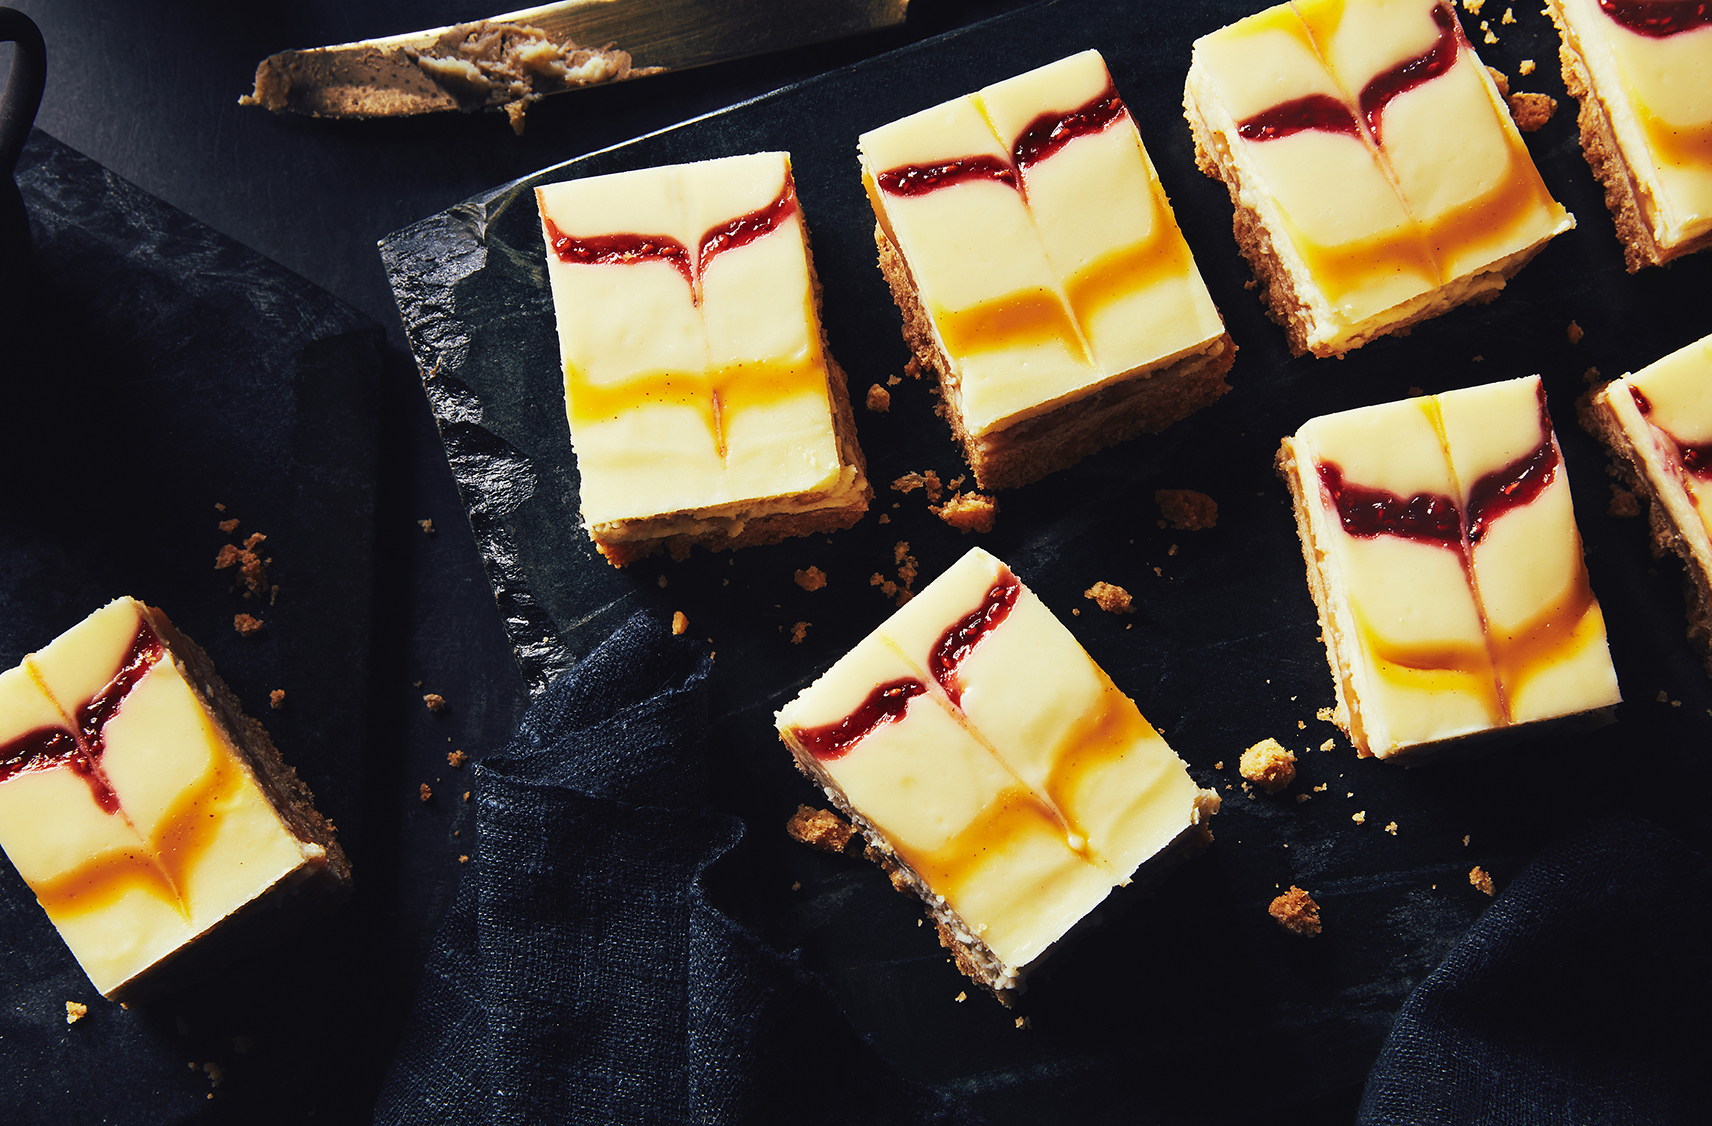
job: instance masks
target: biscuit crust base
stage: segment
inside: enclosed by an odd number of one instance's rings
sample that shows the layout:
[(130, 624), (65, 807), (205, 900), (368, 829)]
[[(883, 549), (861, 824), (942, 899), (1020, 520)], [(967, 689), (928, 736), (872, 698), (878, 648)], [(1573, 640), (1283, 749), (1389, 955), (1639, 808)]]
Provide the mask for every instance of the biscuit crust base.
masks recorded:
[(1493, 264), (1488, 268), (1398, 305), (1371, 318), (1340, 339), (1317, 344), (1309, 342), (1316, 325), (1308, 292), (1318, 286), (1311, 277), (1294, 275), (1280, 255), (1260, 214), (1242, 199), (1249, 190), (1223, 136), (1207, 124), (1192, 93), (1186, 89), (1184, 107), (1194, 140), (1197, 168), (1225, 185), (1233, 206), (1233, 234), (1259, 285), (1268, 318), (1283, 326), (1292, 355), (1338, 356), (1385, 335), (1405, 335), (1412, 327), (1461, 305), (1491, 302), (1515, 274), (1550, 241), (1548, 237)]
[(1645, 462), (1613, 410), (1603, 401), (1603, 386), (1577, 402), (1582, 426), (1608, 447), (1617, 477), (1637, 496), (1646, 499), (1650, 546), (1655, 559), (1673, 552), (1684, 564), (1684, 594), (1687, 605), (1687, 636), (1702, 652), (1704, 669), (1712, 677), (1712, 560), (1696, 549), (1693, 539), (1685, 533), (1646, 470)]
[(980, 488), (989, 491), (1026, 485), (1072, 465), (1095, 452), (1143, 433), (1155, 433), (1219, 399), (1229, 388), (1224, 379), (1235, 358), (1236, 347), (1227, 332), (1203, 349), (1161, 368), (1131, 373), (1025, 420), (979, 436), (971, 434), (955, 406), (960, 400), (956, 370), (938, 341), (904, 256), (878, 222), (874, 231), (880, 266), (903, 318), (903, 336), (917, 364), (937, 374), (944, 413)]
[(1595, 177), (1604, 189), (1604, 198), (1623, 248), (1626, 271), (1632, 274), (1647, 266), (1659, 265), (1712, 246), (1712, 231), (1673, 247), (1662, 247), (1655, 239), (1642, 211), (1646, 195), (1619, 146), (1608, 110), (1594, 87), (1592, 77), (1580, 52), (1577, 39), (1564, 16), (1558, 0), (1547, 0), (1550, 14), (1560, 33), (1559, 57), (1562, 74), (1567, 90), (1578, 102), (1577, 121), (1583, 155)]

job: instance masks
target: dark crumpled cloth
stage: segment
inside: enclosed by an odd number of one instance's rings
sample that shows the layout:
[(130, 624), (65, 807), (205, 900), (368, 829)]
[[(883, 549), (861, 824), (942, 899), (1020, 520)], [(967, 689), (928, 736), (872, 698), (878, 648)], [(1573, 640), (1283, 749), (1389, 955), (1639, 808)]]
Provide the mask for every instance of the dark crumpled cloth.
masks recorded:
[(429, 959), (410, 1022), (377, 1107), (376, 1123), (717, 1123), (775, 1120), (795, 1105), (830, 1123), (971, 1123), (975, 1118), (950, 1100), (906, 1083), (857, 1036), (820, 985), (707, 899), (700, 874), (734, 847), (745, 832), (739, 819), (705, 808), (702, 773), (710, 658), (702, 644), (675, 636), (661, 616), (644, 610), (541, 694), (505, 750), (474, 765), (477, 847)]
[(1706, 1030), (1712, 981), (1707, 945), (1712, 934), (1712, 873), (1705, 860), (1643, 820), (1617, 818), (1547, 850), (1517, 877), (1404, 1006), (1366, 1084), (1358, 1120), (1362, 1124), (1464, 1123), (1587, 1126), (1707, 1122), (1704, 1084), (1712, 1038)]

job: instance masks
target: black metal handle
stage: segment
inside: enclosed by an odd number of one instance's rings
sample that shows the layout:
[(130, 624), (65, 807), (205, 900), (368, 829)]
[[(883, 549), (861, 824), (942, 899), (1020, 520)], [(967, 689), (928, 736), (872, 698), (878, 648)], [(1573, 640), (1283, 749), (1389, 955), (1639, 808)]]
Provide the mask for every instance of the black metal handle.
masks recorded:
[(0, 175), (11, 177), (40, 104), (45, 84), (46, 66), (45, 44), (37, 26), (27, 15), (13, 8), (0, 7), (0, 42), (12, 42), (16, 44), (8, 82), (0, 99)]

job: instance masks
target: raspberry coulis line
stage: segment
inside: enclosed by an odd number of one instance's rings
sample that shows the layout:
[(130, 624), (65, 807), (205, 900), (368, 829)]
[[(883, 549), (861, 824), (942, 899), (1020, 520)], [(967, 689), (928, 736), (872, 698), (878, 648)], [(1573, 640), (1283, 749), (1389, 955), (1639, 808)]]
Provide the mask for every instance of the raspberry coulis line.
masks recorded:
[(905, 197), (920, 196), (970, 180), (987, 179), (1021, 190), (1018, 173), (1047, 159), (1076, 138), (1100, 132), (1129, 112), (1109, 81), (1102, 92), (1075, 109), (1062, 113), (1043, 113), (1032, 120), (1015, 142), (1009, 159), (987, 153), (942, 162), (906, 165), (883, 171), (875, 178), (879, 188), (890, 195)]
[(1692, 476), (1703, 479), (1712, 479), (1712, 442), (1694, 443), (1685, 443), (1674, 434), (1660, 426), (1650, 418), (1653, 408), (1651, 403), (1640, 388), (1631, 385), (1630, 392), (1640, 412), (1658, 432), (1668, 438), (1674, 446), (1679, 460), (1684, 470)]
[(680, 240), (662, 234), (617, 233), (580, 237), (566, 235), (551, 218), (544, 218), (547, 240), (554, 255), (569, 264), (619, 265), (661, 260), (676, 269), (690, 287), (696, 304), (700, 302), (700, 280), (718, 254), (737, 249), (773, 231), (798, 210), (793, 181), (787, 180), (778, 195), (766, 205), (709, 229), (700, 237), (694, 256)]
[(0, 783), (18, 774), (67, 765), (87, 781), (97, 804), (108, 814), (119, 812), (119, 800), (99, 764), (105, 749), (104, 730), (108, 722), (118, 714), (130, 692), (165, 652), (162, 643), (146, 622), (142, 623), (114, 677), (91, 699), (81, 704), (75, 712), (76, 731), (56, 726), (35, 729), (0, 745)]
[(1632, 32), (1650, 38), (1667, 38), (1712, 24), (1712, 0), (1598, 0), (1600, 10), (1619, 25)]
[[(808, 728), (796, 728), (793, 732), (800, 745), (817, 759), (831, 761), (842, 757), (860, 741), (879, 728), (902, 719), (911, 699), (928, 691), (925, 684), (915, 678), (901, 678), (876, 686), (854, 711), (836, 723)], [(954, 704), (960, 704), (961, 690), (956, 681), (957, 667), (1007, 618), (1021, 592), (1020, 580), (1006, 571), (989, 589), (978, 607), (958, 620), (942, 634), (929, 657), (929, 672)]]
[[(1442, 3), (1433, 7), (1432, 18), (1439, 32), (1431, 48), (1374, 76), (1363, 88), (1358, 99), (1361, 116), (1365, 119), (1376, 144), (1381, 144), (1381, 122), (1384, 109), (1397, 97), (1447, 72), (1454, 64), (1459, 52), (1460, 28), (1453, 14)], [(1239, 121), (1238, 132), (1245, 139), (1258, 142), (1280, 139), (1302, 131), (1313, 130), (1359, 136), (1355, 115), (1347, 104), (1330, 94), (1314, 94), (1284, 102)]]

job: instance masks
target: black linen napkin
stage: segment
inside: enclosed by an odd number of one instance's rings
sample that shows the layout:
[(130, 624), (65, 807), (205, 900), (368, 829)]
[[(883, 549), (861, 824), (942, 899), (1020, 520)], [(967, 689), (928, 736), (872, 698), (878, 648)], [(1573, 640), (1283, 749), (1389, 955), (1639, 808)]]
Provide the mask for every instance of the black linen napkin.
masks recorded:
[(1478, 1123), (1581, 1126), (1705, 1122), (1703, 1083), (1710, 1038), (1704, 1029), (1712, 982), (1705, 949), (1712, 922), (1712, 872), (1704, 860), (1646, 821), (1626, 816), (1606, 823), (1547, 850), (1521, 873), (1406, 1003), (1367, 1081), (1358, 1120), (1362, 1124)]
[(700, 875), (739, 843), (743, 822), (704, 806), (702, 771), (711, 660), (703, 644), (673, 634), (663, 616), (644, 610), (540, 695), (505, 750), (474, 765), (477, 847), (431, 953), (413, 1014), (377, 1108), (376, 1123), (483, 1122), (718, 1123), (775, 1120), (796, 1110), (828, 1123), (973, 1123), (966, 1108), (903, 1081), (856, 1035), (822, 988), (783, 955), (708, 900)]

